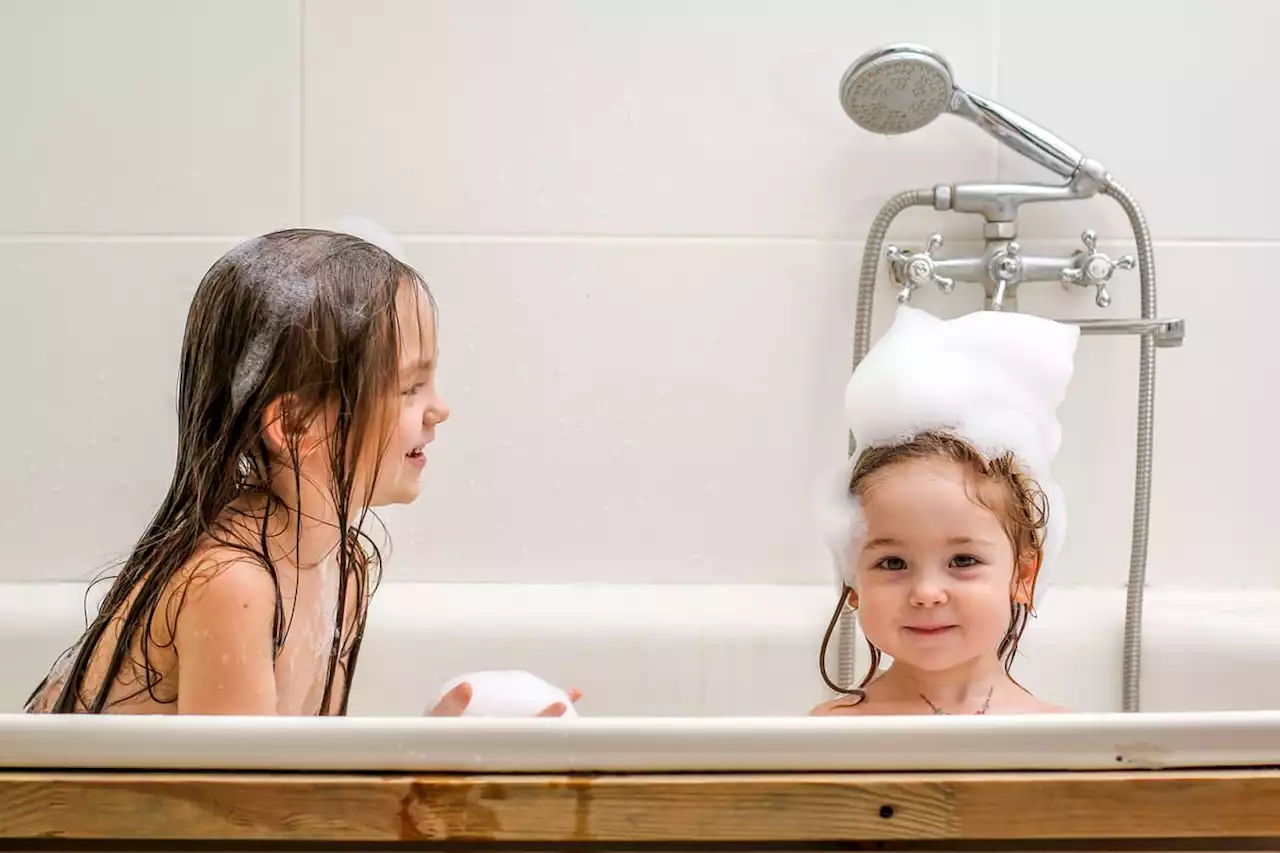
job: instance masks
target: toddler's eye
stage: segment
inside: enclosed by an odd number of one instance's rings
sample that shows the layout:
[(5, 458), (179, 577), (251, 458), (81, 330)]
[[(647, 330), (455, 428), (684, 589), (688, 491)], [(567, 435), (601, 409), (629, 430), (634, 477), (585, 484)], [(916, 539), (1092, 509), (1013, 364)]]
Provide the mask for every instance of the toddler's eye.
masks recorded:
[(971, 555), (957, 555), (952, 558), (952, 568), (964, 569), (976, 566), (981, 562), (977, 558)]
[(876, 567), (893, 572), (906, 570), (907, 566), (906, 561), (899, 557), (893, 556), (889, 556), (883, 558), (876, 563)]
[(422, 383), (418, 383), (403, 391), (402, 392), (402, 396), (411, 397), (415, 395), (422, 388)]

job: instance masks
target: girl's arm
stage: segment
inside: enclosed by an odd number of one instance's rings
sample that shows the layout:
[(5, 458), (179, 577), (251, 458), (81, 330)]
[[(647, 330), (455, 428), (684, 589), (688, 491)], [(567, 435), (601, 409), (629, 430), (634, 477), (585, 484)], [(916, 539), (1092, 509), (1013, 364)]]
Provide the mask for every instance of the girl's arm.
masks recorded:
[(276, 592), (273, 581), (258, 562), (235, 557), (210, 567), (207, 562), (189, 572), (185, 584), (174, 593), (181, 598), (175, 633), (175, 648), (178, 659), (178, 714), (276, 715), (278, 711), (274, 664), (273, 621), (275, 616)]

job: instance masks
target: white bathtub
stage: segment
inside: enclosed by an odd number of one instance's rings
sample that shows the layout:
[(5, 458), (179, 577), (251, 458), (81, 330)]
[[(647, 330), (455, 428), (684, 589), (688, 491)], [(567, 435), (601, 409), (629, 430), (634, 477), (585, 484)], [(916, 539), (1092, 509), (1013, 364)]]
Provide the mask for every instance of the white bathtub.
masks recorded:
[[(484, 668), (524, 668), (585, 694), (578, 707), (584, 716), (798, 716), (829, 695), (816, 674), (817, 649), (835, 597), (828, 586), (439, 584), (386, 583), (377, 594), (355, 679), (351, 707), (353, 716), (418, 715), (444, 680), (461, 672)], [(1143, 711), (1238, 711), (1280, 709), (1280, 591), (1151, 590), (1146, 597), (1142, 691)], [(1123, 590), (1054, 588), (1026, 632), (1015, 676), (1040, 696), (1082, 712), (1119, 711)], [(83, 584), (0, 584), (0, 713), (17, 711), (58, 653), (73, 640), (83, 625)]]

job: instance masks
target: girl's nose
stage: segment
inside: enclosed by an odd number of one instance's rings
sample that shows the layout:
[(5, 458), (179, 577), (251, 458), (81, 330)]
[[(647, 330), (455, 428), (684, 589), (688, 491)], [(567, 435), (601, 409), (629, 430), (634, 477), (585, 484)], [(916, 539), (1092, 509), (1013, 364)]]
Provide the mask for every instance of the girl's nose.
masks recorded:
[(436, 397), (424, 412), (424, 422), (429, 425), (433, 425), (441, 423), (447, 420), (451, 414), (450, 409), (443, 399)]
[(945, 602), (947, 598), (945, 584), (933, 573), (923, 573), (914, 580), (910, 590), (909, 597), (910, 602), (913, 606), (924, 607), (936, 606)]

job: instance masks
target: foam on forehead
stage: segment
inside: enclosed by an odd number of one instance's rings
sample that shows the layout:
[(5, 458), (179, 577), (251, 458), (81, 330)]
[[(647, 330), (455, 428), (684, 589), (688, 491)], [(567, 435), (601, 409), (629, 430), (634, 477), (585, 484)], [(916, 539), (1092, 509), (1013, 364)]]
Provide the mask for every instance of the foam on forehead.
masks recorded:
[(856, 460), (867, 447), (898, 443), (930, 429), (945, 429), (972, 443), (987, 459), (1012, 451), (1045, 493), (1050, 508), (1041, 573), (1056, 556), (1065, 532), (1066, 510), (1062, 494), (1052, 479), (1050, 465), (1061, 444), (1061, 428), (1055, 412), (1063, 400), (1073, 372), (1078, 327), (1020, 313), (980, 311), (947, 321), (910, 306), (899, 306), (892, 326), (856, 368), (845, 390), (845, 416), (856, 443), (856, 451), (840, 472), (841, 483), (831, 485), (823, 504), (821, 519), (835, 555), (840, 579), (852, 587), (853, 567), (865, 526), (856, 497), (849, 494), (848, 484)]

